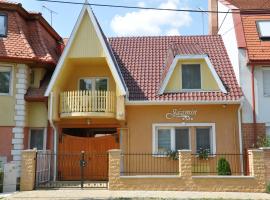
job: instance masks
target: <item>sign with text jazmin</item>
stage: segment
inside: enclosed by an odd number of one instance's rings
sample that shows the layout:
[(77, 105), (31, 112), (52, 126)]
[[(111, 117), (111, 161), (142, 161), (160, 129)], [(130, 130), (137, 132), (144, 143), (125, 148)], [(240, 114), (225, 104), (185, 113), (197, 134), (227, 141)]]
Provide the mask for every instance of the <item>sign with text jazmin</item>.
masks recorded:
[(197, 110), (185, 110), (177, 109), (173, 109), (172, 112), (170, 112), (166, 113), (166, 119), (178, 119), (190, 121), (194, 119), (194, 118), (197, 114)]

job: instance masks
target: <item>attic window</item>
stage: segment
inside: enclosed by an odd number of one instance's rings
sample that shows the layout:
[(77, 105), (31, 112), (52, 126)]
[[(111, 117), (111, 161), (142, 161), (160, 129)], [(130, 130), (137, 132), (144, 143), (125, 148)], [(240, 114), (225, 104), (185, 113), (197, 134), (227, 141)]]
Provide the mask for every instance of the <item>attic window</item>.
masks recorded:
[(257, 28), (259, 35), (262, 40), (270, 40), (270, 20), (266, 21), (259, 21), (255, 22), (257, 23)]
[(7, 15), (3, 14), (0, 13), (0, 37), (5, 37), (7, 34)]

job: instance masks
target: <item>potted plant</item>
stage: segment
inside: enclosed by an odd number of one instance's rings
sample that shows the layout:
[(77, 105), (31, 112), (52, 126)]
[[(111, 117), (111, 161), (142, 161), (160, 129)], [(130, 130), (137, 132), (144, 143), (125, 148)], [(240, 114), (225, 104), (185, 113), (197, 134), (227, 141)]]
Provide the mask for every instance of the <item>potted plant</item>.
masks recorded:
[(210, 154), (210, 150), (208, 149), (206, 149), (200, 148), (198, 152), (198, 155), (199, 159), (204, 160), (208, 160), (209, 154)]
[(174, 160), (179, 160), (179, 156), (178, 151), (167, 151), (166, 155), (171, 159)]
[(210, 152), (210, 151), (211, 150), (207, 149), (200, 148), (197, 153), (198, 157), (194, 159), (197, 159), (197, 161), (196, 161), (194, 166), (193, 167), (193, 171), (197, 173), (200, 173), (205, 174), (210, 172), (210, 164), (208, 160)]

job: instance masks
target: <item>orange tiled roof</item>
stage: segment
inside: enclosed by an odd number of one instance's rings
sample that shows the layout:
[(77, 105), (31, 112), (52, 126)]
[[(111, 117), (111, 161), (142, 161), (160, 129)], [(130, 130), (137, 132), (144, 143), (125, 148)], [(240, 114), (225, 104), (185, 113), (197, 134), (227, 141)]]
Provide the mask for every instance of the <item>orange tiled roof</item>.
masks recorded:
[(263, 41), (260, 39), (256, 24), (256, 21), (261, 20), (270, 20), (270, 14), (268, 15), (251, 15), (253, 14), (246, 15), (242, 14), (241, 16), (243, 29), (245, 37), (246, 43), (246, 47), (248, 52), (248, 56), (250, 61), (270, 61), (270, 41)]
[[(170, 36), (148, 37), (121, 37), (109, 38), (109, 42), (112, 48), (129, 91), (129, 99), (137, 101), (197, 101), (223, 101), (238, 100), (242, 97), (242, 92), (238, 84), (230, 61), (221, 37), (222, 36)], [(186, 92), (170, 93), (159, 95), (158, 92), (161, 84), (163, 71), (165, 70), (165, 65), (169, 48), (172, 43), (176, 44), (175, 49), (176, 53), (193, 54), (199, 54), (204, 53), (208, 55), (210, 60), (228, 92), (227, 94), (220, 92)]]

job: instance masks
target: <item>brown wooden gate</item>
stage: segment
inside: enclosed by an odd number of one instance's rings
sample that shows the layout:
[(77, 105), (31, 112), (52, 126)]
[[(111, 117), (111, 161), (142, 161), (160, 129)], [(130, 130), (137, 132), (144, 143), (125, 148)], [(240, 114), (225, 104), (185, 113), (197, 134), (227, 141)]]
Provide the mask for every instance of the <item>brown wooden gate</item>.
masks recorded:
[(84, 156), (86, 163), (85, 167), (83, 168), (84, 180), (108, 180), (108, 150), (113, 149), (119, 148), (119, 143), (117, 140), (115, 135), (109, 135), (97, 137), (80, 137), (62, 134), (62, 140), (59, 144), (58, 163), (58, 172), (60, 180), (81, 180), (81, 166), (80, 168), (81, 152), (83, 151), (85, 152)]

